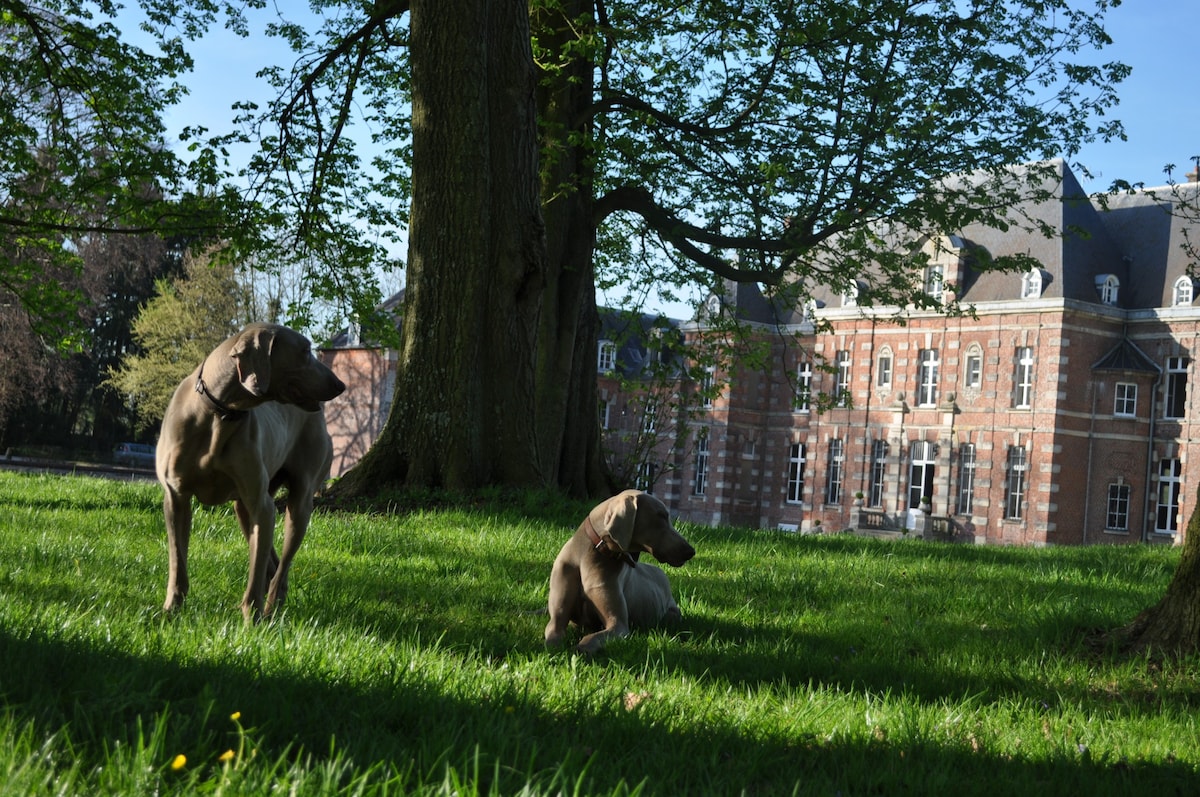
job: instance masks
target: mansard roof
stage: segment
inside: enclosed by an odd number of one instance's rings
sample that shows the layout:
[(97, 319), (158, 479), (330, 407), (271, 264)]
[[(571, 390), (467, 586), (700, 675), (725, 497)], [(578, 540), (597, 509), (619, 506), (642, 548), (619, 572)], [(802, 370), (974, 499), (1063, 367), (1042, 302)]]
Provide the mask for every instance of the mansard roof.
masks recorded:
[(731, 280), (723, 280), (721, 293), (714, 292), (702, 306), (693, 320), (702, 324), (710, 322), (720, 314), (731, 313), (737, 320), (750, 323), (772, 325), (770, 326), (797, 324), (804, 320), (802, 303), (795, 298), (787, 288), (782, 288), (778, 295), (766, 297), (757, 283), (738, 283)]
[(1200, 196), (1200, 183), (1188, 183), (1179, 185), (1140, 190), (1107, 197), (1106, 208), (1098, 211), (1129, 263), (1131, 306), (1139, 308), (1169, 307), (1173, 304), (1173, 287), (1180, 277), (1188, 276), (1192, 258), (1187, 249), (1189, 227), (1196, 228), (1191, 243), (1200, 245), (1200, 215), (1197, 211), (1197, 201)]
[[(1060, 159), (1051, 162), (1055, 176), (1053, 183), (1043, 186), (1050, 195), (1045, 201), (1026, 201), (1011, 209), (1010, 216), (1015, 222), (1005, 231), (978, 224), (961, 231), (971, 247), (984, 249), (991, 257), (1025, 255), (1036, 259), (1050, 279), (1044, 280), (1042, 297), (1068, 299), (1099, 304), (1096, 279), (1113, 274), (1120, 283), (1119, 305), (1127, 308), (1131, 293), (1127, 288), (1130, 278), (1124, 253), (1095, 206), (1065, 162)], [(976, 271), (972, 279), (964, 280), (964, 290), (957, 298), (967, 303), (1021, 299), (1021, 275), (998, 271)], [(1058, 235), (1046, 235), (1039, 226), (1058, 231)]]
[[(1172, 306), (1175, 283), (1187, 274), (1192, 257), (1186, 249), (1188, 226), (1197, 226), (1195, 245), (1200, 246), (1200, 184), (1194, 183), (1108, 195), (1088, 195), (1064, 159), (1056, 159), (1039, 165), (1049, 167), (1042, 187), (1044, 198), (1020, 203), (1009, 209), (1007, 230), (975, 224), (935, 242), (925, 239), (941, 257), (958, 258), (957, 273), (946, 272), (946, 280), (957, 288), (957, 299), (965, 305), (1007, 301), (1025, 301), (1022, 284), (1026, 274), (982, 268), (979, 264), (1004, 257), (1025, 256), (1039, 263), (1040, 298), (1102, 305), (1099, 285), (1112, 280), (1118, 285), (1115, 307), (1128, 311)], [(763, 296), (757, 285), (725, 284), (720, 301), (741, 319), (772, 324), (796, 324), (804, 320), (804, 299), (786, 304)], [(847, 286), (810, 284), (810, 294), (817, 307), (840, 307)], [(873, 232), (880, 239), (911, 248), (922, 236), (880, 224)], [(848, 255), (840, 254), (834, 240), (814, 255), (814, 262), (835, 262)], [(858, 282), (870, 281), (879, 264), (863, 263)], [(1028, 166), (1011, 169), (1014, 181), (1030, 177)], [(706, 317), (702, 310), (695, 321), (703, 323)], [(1194, 211), (1180, 212), (1185, 203)], [(968, 176), (961, 180), (985, 179)]]
[(679, 331), (679, 322), (661, 315), (602, 307), (598, 311), (599, 325), (598, 340), (615, 343), (617, 349), (615, 362), (617, 371), (622, 377), (631, 378), (640, 376), (655, 362), (674, 368), (679, 366), (682, 347), (682, 336)]

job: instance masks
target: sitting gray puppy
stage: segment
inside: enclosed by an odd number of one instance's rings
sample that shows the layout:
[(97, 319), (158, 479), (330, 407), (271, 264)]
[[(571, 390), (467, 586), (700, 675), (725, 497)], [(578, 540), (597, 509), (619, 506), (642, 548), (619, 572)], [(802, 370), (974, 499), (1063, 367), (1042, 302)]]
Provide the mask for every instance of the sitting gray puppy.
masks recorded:
[(646, 627), (681, 617), (665, 573), (654, 565), (637, 564), (637, 555), (644, 552), (672, 566), (679, 567), (695, 556), (695, 549), (673, 528), (665, 505), (651, 494), (629, 489), (601, 503), (591, 511), (561, 550), (553, 565), (549, 589), (549, 621), (544, 632), (547, 647), (560, 646), (568, 624), (574, 623), (586, 633), (576, 649), (589, 655), (600, 651), (609, 639), (626, 636), (632, 627)]

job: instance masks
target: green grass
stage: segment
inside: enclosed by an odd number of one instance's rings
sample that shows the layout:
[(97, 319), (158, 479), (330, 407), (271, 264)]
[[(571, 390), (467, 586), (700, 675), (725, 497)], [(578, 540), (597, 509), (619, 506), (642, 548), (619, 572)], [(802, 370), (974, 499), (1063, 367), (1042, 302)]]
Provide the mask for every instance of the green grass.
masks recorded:
[(686, 621), (675, 631), (642, 633), (612, 644), (596, 660), (542, 650), (543, 606), (550, 562), (587, 507), (541, 496), (494, 496), (459, 507), (432, 495), (427, 510), (319, 513), (296, 563), (286, 613), (273, 623), (246, 630), (238, 607), (246, 568), (246, 551), (229, 508), (197, 511), (191, 551), (192, 593), (179, 617), (161, 616), (166, 557), (158, 488), (154, 485), (0, 474), (0, 794), (645, 794), (842, 794), (948, 793), (1193, 794), (1200, 790), (1200, 658), (1169, 662), (1119, 658), (1087, 647), (1087, 631), (1119, 625), (1163, 594), (1178, 552), (1147, 547), (1038, 550), (961, 546), (685, 527), (698, 556), (671, 576)]

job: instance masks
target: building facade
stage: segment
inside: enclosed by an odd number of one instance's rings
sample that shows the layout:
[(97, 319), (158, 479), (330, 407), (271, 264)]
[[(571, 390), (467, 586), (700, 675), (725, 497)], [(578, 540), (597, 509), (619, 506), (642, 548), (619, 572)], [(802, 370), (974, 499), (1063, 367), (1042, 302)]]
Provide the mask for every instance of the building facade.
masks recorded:
[[(951, 316), (913, 309), (857, 306), (853, 291), (816, 290), (807, 314), (770, 305), (752, 286), (732, 286), (710, 306), (736, 313), (770, 345), (770, 355), (747, 367), (736, 363), (713, 376), (721, 391), (665, 436), (672, 444), (638, 472), (658, 476), (646, 485), (686, 520), (800, 531), (871, 529), (922, 533), (969, 542), (1032, 545), (1178, 541), (1194, 502), (1187, 475), (1200, 467), (1195, 449), (1194, 354), (1200, 329), (1186, 236), (1194, 184), (1099, 200), (1087, 197), (1065, 164), (1058, 164), (1062, 181), (1053, 200), (1025, 210), (1064, 234), (1058, 236), (973, 229), (937, 243), (930, 291), (951, 285), (968, 313)], [(1040, 264), (1024, 273), (976, 271), (970, 266), (981, 248), (991, 256), (1025, 253)], [(614, 379), (599, 360), (602, 404), (621, 405), (631, 381)], [(701, 341), (710, 325), (703, 314), (678, 326), (686, 341)], [(611, 449), (618, 458), (629, 426), (613, 425), (609, 408)]]

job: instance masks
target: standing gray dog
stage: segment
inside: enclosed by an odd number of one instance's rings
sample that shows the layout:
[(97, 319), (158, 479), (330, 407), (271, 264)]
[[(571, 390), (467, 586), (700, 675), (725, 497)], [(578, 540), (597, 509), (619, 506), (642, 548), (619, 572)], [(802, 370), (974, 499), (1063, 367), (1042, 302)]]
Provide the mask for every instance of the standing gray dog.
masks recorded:
[[(342, 394), (346, 385), (314, 357), (308, 339), (291, 329), (273, 324), (251, 324), (219, 345), (176, 390), (164, 416), (156, 456), (157, 477), (164, 489), (164, 511), (168, 542), (169, 570), (164, 611), (180, 609), (189, 590), (187, 559), (192, 517), (192, 497), (209, 506), (233, 500), (236, 514), (249, 547), (249, 576), (241, 608), (248, 624), (279, 608), (286, 596), (288, 570), (306, 532), (316, 491), (328, 479), (333, 450), (321, 403)], [(273, 496), (282, 485), (288, 485), (285, 531), (281, 557), (273, 546), (276, 511)]]
[(681, 566), (695, 555), (694, 548), (673, 528), (666, 506), (651, 494), (629, 489), (594, 507), (562, 549), (553, 564), (549, 588), (549, 621), (545, 630), (545, 642), (550, 648), (559, 646), (569, 623), (574, 623), (586, 632), (576, 649), (589, 655), (600, 651), (609, 639), (627, 636), (631, 627), (643, 627), (679, 617), (679, 610), (672, 597), (668, 580), (662, 569), (637, 563), (636, 556), (643, 551), (672, 566)]

